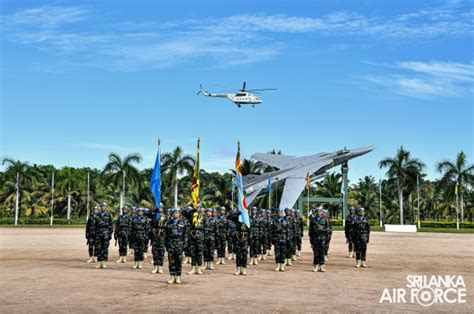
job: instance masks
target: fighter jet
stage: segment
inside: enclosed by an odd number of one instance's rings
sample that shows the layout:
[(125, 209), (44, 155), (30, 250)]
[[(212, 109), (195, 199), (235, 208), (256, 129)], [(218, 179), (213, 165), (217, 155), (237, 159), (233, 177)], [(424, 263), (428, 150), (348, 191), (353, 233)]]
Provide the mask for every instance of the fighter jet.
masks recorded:
[(251, 156), (251, 158), (278, 169), (276, 171), (255, 175), (248, 175), (243, 177), (244, 188), (247, 204), (249, 204), (257, 197), (259, 193), (268, 188), (269, 177), (272, 183), (284, 181), (284, 188), (279, 207), (280, 209), (291, 208), (293, 207), (305, 187), (307, 174), (310, 176), (310, 181), (314, 181), (324, 176), (328, 170), (338, 165), (344, 164), (351, 159), (371, 152), (375, 148), (370, 146), (356, 149), (343, 149), (330, 153), (321, 153), (314, 155), (301, 157), (263, 153), (257, 153)]

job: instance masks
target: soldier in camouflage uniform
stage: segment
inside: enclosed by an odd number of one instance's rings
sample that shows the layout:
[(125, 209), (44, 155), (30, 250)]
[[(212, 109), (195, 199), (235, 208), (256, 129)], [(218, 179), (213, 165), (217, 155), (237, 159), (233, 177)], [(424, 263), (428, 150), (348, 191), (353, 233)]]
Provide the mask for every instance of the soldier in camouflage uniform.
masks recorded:
[(325, 247), (324, 247), (327, 235), (328, 229), (329, 228), (327, 218), (325, 217), (323, 209), (320, 206), (310, 218), (309, 235), (310, 241), (313, 251), (313, 265), (316, 267), (312, 270), (315, 272), (320, 271), (325, 273), (325, 261), (324, 259)]
[(237, 228), (236, 223), (231, 218), (231, 216), (235, 214), (235, 212), (233, 212), (227, 217), (228, 225), (228, 236), (227, 241), (228, 251), (229, 255), (227, 259), (230, 260), (235, 260), (236, 256), (234, 248), (234, 244), (236, 228)]
[(126, 205), (122, 209), (122, 215), (117, 219), (115, 223), (114, 238), (116, 242), (115, 245), (117, 245), (117, 240), (119, 247), (119, 258), (115, 263), (126, 263), (127, 251), (128, 243), (131, 230), (131, 218), (129, 214), (129, 209)]
[(352, 206), (350, 209), (350, 214), (346, 217), (345, 222), (345, 233), (346, 243), (348, 244), (349, 258), (354, 257), (355, 257), (355, 253), (354, 234), (354, 228), (355, 214), (355, 210)]
[(144, 257), (144, 252), (146, 244), (149, 240), (149, 222), (148, 218), (144, 216), (144, 212), (145, 212), (144, 208), (138, 208), (137, 212), (138, 216), (132, 221), (132, 228), (131, 226), (132, 231), (134, 244), (133, 243), (134, 251), (134, 259), (135, 263), (132, 269), (142, 269), (142, 264)]
[(287, 208), (286, 208), (284, 212), (285, 213), (285, 217), (284, 217), (288, 224), (288, 239), (286, 243), (287, 243), (285, 260), (285, 264), (289, 266), (292, 266), (292, 262), (294, 243), (294, 222), (291, 214), (292, 210), (293, 209)]
[(297, 227), (296, 228), (297, 235), (296, 240), (296, 256), (301, 256), (302, 242), (302, 241), (304, 234), (304, 221), (302, 216), (300, 212), (298, 211), (296, 211), (296, 215), (295, 222)]
[(235, 225), (235, 231), (231, 234), (233, 234), (233, 247), (234, 253), (236, 257), (236, 271), (233, 275), (247, 275), (247, 256), (249, 252), (249, 228), (243, 223), (239, 221), (240, 212), (234, 210), (229, 218)]
[(272, 248), (272, 228), (273, 218), (271, 209), (267, 209), (265, 217), (267, 228), (266, 247), (266, 251), (265, 251), (268, 256), (272, 256), (273, 254), (271, 250)]
[(327, 262), (328, 261), (329, 251), (330, 242), (332, 237), (332, 223), (330, 217), (329, 211), (325, 209), (324, 210), (324, 214), (328, 222), (328, 226), (326, 238), (325, 243), (325, 247), (324, 245), (325, 251), (325, 262)]
[[(131, 222), (133, 222), (138, 216), (138, 212), (137, 214), (138, 208), (134, 206), (133, 205), (130, 216)], [(130, 232), (129, 239), (129, 243), (130, 253), (133, 254), (134, 254), (134, 250), (133, 247), (134, 245), (133, 234), (134, 233)]]
[(260, 219), (258, 216), (257, 211), (258, 211), (256, 207), (253, 207), (252, 210), (251, 214), (249, 218), (250, 222), (250, 234), (249, 238), (250, 256), (251, 260), (250, 261), (250, 265), (258, 265), (258, 257), (260, 242)]
[(88, 248), (89, 258), (86, 262), (86, 263), (97, 262), (97, 247), (95, 239), (96, 237), (95, 231), (96, 225), (95, 227), (97, 215), (99, 215), (100, 209), (100, 207), (96, 206), (93, 209), (93, 211), (89, 217), (86, 226), (85, 234), (87, 242)]
[(275, 270), (285, 272), (286, 252), (288, 246), (287, 244), (289, 240), (289, 224), (286, 218), (284, 213), (282, 209), (277, 209), (275, 218), (271, 225), (272, 231), (272, 243), (274, 247), (275, 253), (275, 261), (277, 266)]
[[(151, 210), (150, 212), (149, 208), (144, 208), (144, 216), (148, 222), (148, 226), (151, 226), (152, 219), (150, 218), (153, 216)], [(147, 259), (148, 257), (148, 250), (150, 242), (149, 239), (145, 242), (144, 252), (143, 255), (144, 259)]]
[(208, 208), (205, 212), (206, 218), (205, 216), (203, 229), (204, 231), (204, 239), (203, 244), (204, 248), (203, 255), (205, 265), (205, 269), (210, 270), (214, 270), (213, 262), (214, 260), (215, 243), (217, 230), (217, 225), (216, 220), (214, 217), (214, 211), (212, 208)]
[(182, 214), (185, 214), (188, 220), (190, 225), (189, 232), (188, 244), (190, 248), (192, 269), (188, 274), (195, 274), (202, 275), (203, 250), (204, 232), (204, 216), (200, 204), (197, 210), (197, 217), (193, 222), (193, 213), (196, 211), (192, 208), (187, 208), (189, 209)]
[(221, 207), (219, 212), (219, 216), (217, 217), (216, 228), (216, 243), (217, 255), (218, 259), (217, 264), (225, 264), (226, 243), (228, 236), (228, 221), (226, 215), (226, 207)]
[(297, 250), (297, 245), (299, 233), (300, 232), (299, 230), (297, 218), (297, 212), (295, 209), (291, 209), (290, 214), (292, 222), (292, 229), (291, 248), (291, 258), (292, 262), (297, 260), (296, 256)]
[(175, 283), (178, 284), (182, 284), (180, 279), (182, 271), (182, 265), (183, 253), (188, 241), (186, 229), (187, 226), (185, 221), (180, 218), (180, 209), (174, 208), (171, 212), (171, 218), (167, 220), (165, 227), (165, 243), (166, 249), (168, 253), (169, 271), (171, 278), (166, 282), (169, 284)]
[(165, 226), (168, 219), (167, 214), (164, 208), (163, 204), (160, 204), (160, 208), (158, 208), (152, 220), (151, 227), (150, 238), (152, 245), (153, 263), (154, 267), (151, 273), (154, 274), (158, 273), (161, 274), (163, 273), (163, 261), (165, 253)]
[(108, 260), (108, 251), (111, 238), (113, 231), (113, 223), (111, 214), (108, 211), (108, 205), (105, 203), (101, 203), (101, 213), (96, 216), (95, 229), (97, 249), (97, 258), (98, 264), (94, 267), (99, 268), (106, 268), (106, 263)]
[[(191, 248), (189, 244), (189, 240), (188, 240), (185, 247), (184, 248), (184, 264), (191, 264), (191, 259), (192, 261), (191, 254), (192, 256)], [(186, 225), (187, 238), (189, 239), (190, 235), (189, 234), (191, 225), (189, 220), (184, 214), (182, 215), (181, 216), (182, 221), (183, 220)]]
[(268, 232), (267, 227), (266, 211), (265, 209), (261, 209), (258, 214), (259, 223), (260, 227), (259, 246), (258, 251), (258, 260), (266, 260), (266, 249)]
[(357, 215), (354, 221), (354, 235), (356, 254), (356, 258), (357, 262), (356, 267), (362, 267), (366, 268), (367, 266), (365, 262), (366, 258), (367, 244), (369, 243), (370, 231), (370, 224), (368, 218), (364, 216), (365, 214), (365, 209), (360, 207), (357, 211)]

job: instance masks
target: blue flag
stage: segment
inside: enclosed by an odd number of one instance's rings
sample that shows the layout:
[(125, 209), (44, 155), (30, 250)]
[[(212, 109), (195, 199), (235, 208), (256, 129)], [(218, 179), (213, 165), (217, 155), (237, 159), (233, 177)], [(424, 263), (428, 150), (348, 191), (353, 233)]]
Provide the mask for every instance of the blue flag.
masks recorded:
[(150, 182), (150, 188), (154, 198), (156, 207), (160, 207), (161, 199), (161, 166), (160, 149), (158, 149), (157, 155), (154, 168), (153, 171)]
[(271, 193), (272, 191), (272, 185), (271, 176), (269, 176), (268, 181), (268, 185), (267, 190), (268, 188), (268, 193)]

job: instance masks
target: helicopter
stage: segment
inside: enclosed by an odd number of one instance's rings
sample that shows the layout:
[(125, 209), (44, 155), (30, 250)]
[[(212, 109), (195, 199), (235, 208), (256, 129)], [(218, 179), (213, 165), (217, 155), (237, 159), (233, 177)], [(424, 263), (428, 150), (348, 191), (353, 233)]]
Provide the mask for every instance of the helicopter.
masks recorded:
[(243, 86), (238, 92), (234, 93), (210, 93), (203, 89), (202, 85), (200, 85), (200, 89), (197, 93), (197, 95), (202, 94), (203, 96), (214, 97), (226, 98), (236, 104), (239, 108), (243, 105), (252, 105), (252, 107), (256, 107), (254, 106), (262, 103), (261, 98), (255, 95), (262, 91), (269, 90), (276, 90), (276, 88), (270, 88), (256, 89), (246, 90), (246, 82), (243, 82)]

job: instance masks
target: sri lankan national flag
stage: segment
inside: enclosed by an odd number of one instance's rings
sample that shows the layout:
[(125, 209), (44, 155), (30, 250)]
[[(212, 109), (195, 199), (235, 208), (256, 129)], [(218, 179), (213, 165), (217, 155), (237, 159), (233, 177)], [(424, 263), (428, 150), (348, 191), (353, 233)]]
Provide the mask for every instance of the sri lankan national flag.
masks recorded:
[(193, 215), (193, 224), (196, 226), (198, 223), (198, 215), (197, 211), (199, 204), (199, 191), (200, 187), (199, 172), (199, 162), (200, 144), (200, 140), (198, 137), (197, 145), (197, 149), (195, 165), (192, 180), (192, 184), (191, 191), (194, 210)]
[(245, 224), (250, 229), (250, 224), (248, 210), (243, 189), (242, 165), (240, 157), (240, 142), (238, 142), (238, 147), (235, 166), (236, 178), (237, 187), (238, 191), (238, 208), (240, 212), (239, 221)]

